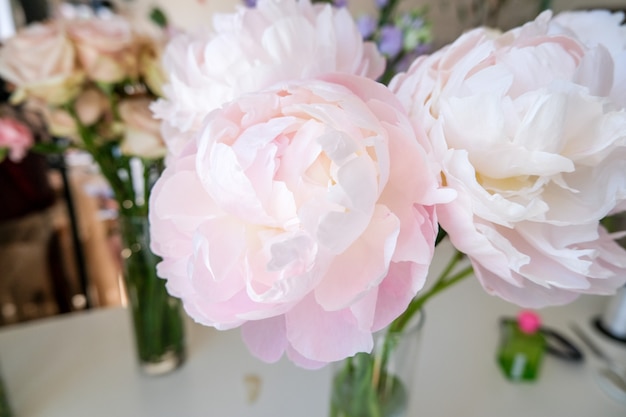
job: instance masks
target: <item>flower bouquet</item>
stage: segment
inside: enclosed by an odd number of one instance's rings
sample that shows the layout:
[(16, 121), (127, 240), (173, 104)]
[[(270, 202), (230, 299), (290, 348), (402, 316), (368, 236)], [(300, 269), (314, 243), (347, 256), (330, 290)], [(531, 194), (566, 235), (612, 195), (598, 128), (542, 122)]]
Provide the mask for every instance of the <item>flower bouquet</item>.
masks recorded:
[(109, 183), (118, 206), (120, 228), (125, 248), (122, 252), (126, 288), (132, 311), (139, 358), (145, 370), (155, 372), (179, 365), (184, 352), (183, 320), (179, 310), (179, 300), (169, 296), (162, 280), (157, 277), (155, 266), (159, 259), (150, 252), (147, 217), (149, 195), (152, 185), (161, 173), (166, 150), (160, 134), (160, 123), (154, 119), (148, 105), (160, 94), (164, 76), (159, 60), (162, 49), (167, 41), (167, 32), (148, 21), (138, 21), (122, 15), (108, 14), (69, 18), (59, 18), (29, 25), (7, 40), (0, 50), (0, 75), (12, 88), (10, 102), (40, 112), (46, 120), (48, 129), (56, 141), (36, 144), (32, 149), (44, 152), (64, 152), (72, 148), (89, 153)]
[[(605, 216), (626, 209), (626, 70), (626, 28), (620, 24), (623, 16), (603, 11), (552, 14), (549, 10), (523, 26), (504, 32), (479, 27), (430, 55), (420, 56), (387, 84), (377, 81), (387, 64), (375, 44), (364, 40), (347, 9), (300, 0), (260, 0), (254, 8), (215, 16), (211, 32), (180, 34), (169, 43), (163, 58), (169, 81), (152, 109), (163, 122), (170, 158), (150, 197), (150, 222), (153, 251), (164, 258), (157, 268), (171, 294), (181, 299), (187, 313), (201, 324), (221, 329), (239, 328), (252, 354), (270, 363), (285, 355), (300, 367), (315, 368), (347, 359), (335, 379), (332, 416), (389, 416), (405, 412), (407, 392), (388, 366), (400, 336), (416, 319), (427, 300), (473, 273), (488, 293), (528, 308), (569, 303), (581, 294), (611, 294), (626, 281), (626, 253), (600, 223)], [(438, 243), (447, 238), (457, 251), (439, 278), (426, 286), (427, 274)], [(375, 334), (382, 334), (381, 349), (375, 348)]]

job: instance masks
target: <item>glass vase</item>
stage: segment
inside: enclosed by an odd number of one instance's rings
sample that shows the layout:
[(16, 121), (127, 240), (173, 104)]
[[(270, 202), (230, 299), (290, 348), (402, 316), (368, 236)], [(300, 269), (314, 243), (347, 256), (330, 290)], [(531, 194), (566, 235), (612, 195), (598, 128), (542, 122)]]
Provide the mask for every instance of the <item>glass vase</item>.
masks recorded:
[(149, 225), (147, 216), (123, 216), (119, 218), (123, 246), (122, 253), (125, 286), (132, 318), (136, 350), (140, 368), (145, 374), (156, 375), (167, 373), (177, 368), (184, 362), (186, 349), (183, 313), (180, 300), (169, 295), (165, 287), (166, 281), (156, 275), (156, 265), (161, 259), (150, 251), (149, 238)]
[(425, 314), (420, 310), (411, 319), (401, 332), (393, 333), (385, 329), (375, 334), (374, 347), (372, 353), (359, 353), (333, 365), (333, 378), (331, 386), (331, 394), (330, 417), (408, 417), (408, 409), (413, 378), (416, 372), (417, 358)]

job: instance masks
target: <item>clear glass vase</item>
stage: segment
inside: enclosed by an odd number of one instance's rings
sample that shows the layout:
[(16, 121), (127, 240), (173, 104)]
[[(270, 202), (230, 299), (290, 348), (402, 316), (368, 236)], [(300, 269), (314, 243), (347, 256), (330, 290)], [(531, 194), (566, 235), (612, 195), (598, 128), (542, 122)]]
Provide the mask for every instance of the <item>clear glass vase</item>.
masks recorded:
[(334, 364), (331, 392), (330, 417), (408, 417), (408, 409), (413, 379), (416, 372), (417, 360), (424, 319), (424, 312), (419, 310), (401, 332), (392, 333), (385, 329), (375, 334), (375, 343), (372, 353), (361, 353)]
[(174, 370), (184, 362), (186, 350), (183, 312), (180, 300), (169, 295), (165, 287), (166, 281), (156, 275), (156, 265), (161, 259), (150, 251), (149, 238), (149, 225), (147, 216), (121, 216), (119, 219), (123, 245), (122, 258), (124, 269), (124, 279), (132, 318), (136, 349), (140, 367), (144, 373), (151, 375), (163, 374)]

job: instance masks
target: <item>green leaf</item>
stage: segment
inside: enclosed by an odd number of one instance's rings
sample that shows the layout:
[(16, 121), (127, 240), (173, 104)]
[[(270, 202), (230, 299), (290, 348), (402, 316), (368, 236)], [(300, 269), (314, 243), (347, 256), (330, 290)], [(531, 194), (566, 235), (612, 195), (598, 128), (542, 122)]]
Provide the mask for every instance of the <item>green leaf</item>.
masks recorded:
[(162, 28), (166, 27), (168, 23), (167, 21), (167, 17), (163, 11), (159, 8), (158, 7), (154, 7), (151, 11), (149, 16), (152, 21), (156, 24)]
[(109, 98), (115, 89), (115, 84), (106, 82), (99, 81), (97, 82), (96, 83), (97, 87)]
[(69, 146), (59, 144), (51, 142), (41, 142), (36, 144), (30, 149), (36, 153), (45, 154), (58, 154), (64, 152)]

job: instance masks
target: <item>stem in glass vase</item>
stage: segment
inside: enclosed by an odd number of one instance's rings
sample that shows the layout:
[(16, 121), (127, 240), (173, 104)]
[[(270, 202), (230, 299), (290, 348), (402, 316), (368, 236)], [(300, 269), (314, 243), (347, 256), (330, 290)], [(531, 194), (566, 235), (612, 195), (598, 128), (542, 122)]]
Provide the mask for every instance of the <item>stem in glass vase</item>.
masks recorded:
[(428, 300), (471, 274), (473, 270), (471, 265), (458, 269), (459, 263), (465, 256), (456, 250), (448, 263), (432, 286), (417, 297), (413, 299), (405, 311), (385, 329), (375, 335), (375, 345), (372, 353), (359, 353), (341, 362), (341, 368), (334, 373), (332, 384), (330, 417), (402, 417), (407, 416), (412, 375), (417, 354), (417, 344), (424, 319), (423, 307)]
[(177, 368), (184, 362), (185, 350), (184, 321), (179, 299), (170, 296), (165, 287), (165, 281), (156, 275), (156, 265), (160, 259), (149, 250), (149, 226), (147, 216), (120, 216), (120, 225), (124, 246), (122, 253), (125, 281), (133, 322), (137, 352), (142, 370), (149, 374), (159, 374), (168, 372)]
[[(136, 349), (141, 369), (148, 374), (161, 374), (176, 369), (184, 362), (185, 349), (184, 321), (180, 300), (169, 295), (166, 288), (166, 281), (156, 275), (156, 264), (161, 261), (150, 249), (148, 213), (148, 204), (150, 191), (163, 169), (163, 158), (145, 158), (135, 155), (124, 154), (121, 148), (122, 136), (108, 137), (100, 137), (100, 124), (85, 125), (78, 116), (74, 103), (69, 103), (63, 107), (72, 116), (81, 140), (78, 146), (89, 153), (110, 185), (115, 199), (118, 204), (118, 217), (123, 245), (122, 258), (125, 285), (130, 306)], [(102, 85), (100, 90), (107, 95), (115, 120), (120, 121), (118, 102), (120, 98), (110, 85)]]
[[(422, 313), (414, 315), (412, 320), (403, 332), (395, 333), (391, 335), (384, 330), (376, 334), (374, 348), (371, 353), (359, 353), (339, 363), (333, 378), (332, 385), (330, 413), (330, 417), (402, 417), (406, 416), (411, 388), (412, 378), (415, 372), (415, 367), (420, 335), (424, 319)], [(393, 349), (388, 348), (393, 345)]]

